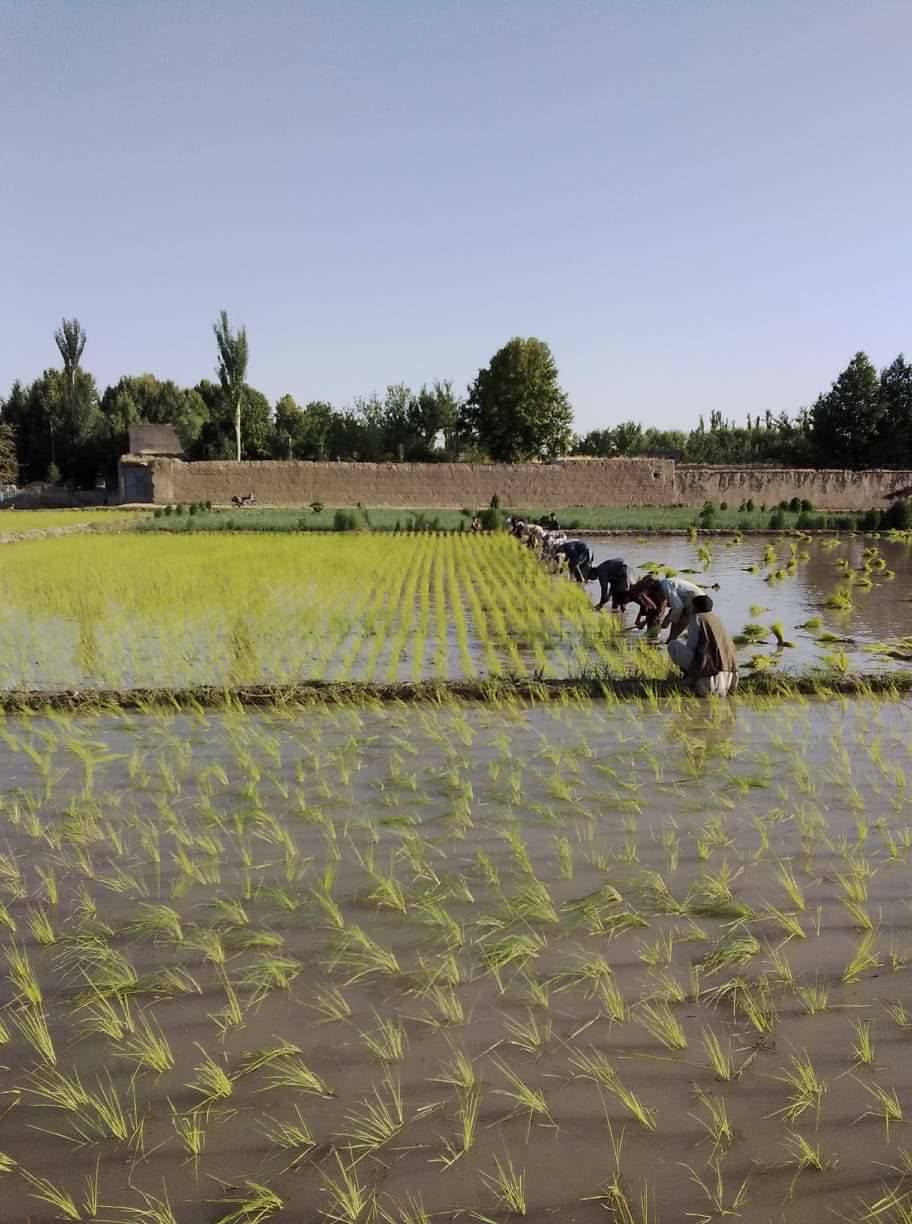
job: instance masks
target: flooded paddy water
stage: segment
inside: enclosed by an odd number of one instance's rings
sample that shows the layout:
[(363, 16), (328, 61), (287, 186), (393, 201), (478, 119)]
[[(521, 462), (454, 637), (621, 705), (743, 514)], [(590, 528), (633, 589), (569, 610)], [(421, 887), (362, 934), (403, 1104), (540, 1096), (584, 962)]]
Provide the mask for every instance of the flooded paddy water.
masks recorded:
[(912, 915), (910, 907), (912, 708), (902, 701), (699, 703), (681, 698), (659, 703), (347, 705), (188, 713), (121, 712), (4, 719), (0, 744), (0, 1004), (0, 1222), (78, 1219), (197, 1222), (423, 1220), (676, 1221), (732, 1215), (749, 1222), (902, 1219), (882, 1204), (911, 1190), (907, 1119), (912, 1108)]
[[(793, 670), (818, 666), (824, 653), (844, 652), (850, 670), (864, 671), (901, 664), (884, 648), (912, 635), (912, 544), (910, 540), (863, 536), (807, 537), (797, 540), (781, 536), (699, 537), (696, 541), (681, 535), (646, 537), (629, 536), (588, 538), (597, 562), (620, 555), (635, 567), (663, 564), (709, 591), (719, 613), (734, 636), (748, 624), (780, 622), (793, 645), (780, 653), (773, 635), (740, 651), (744, 661), (760, 653), (769, 657), (778, 669)], [(829, 606), (834, 594), (847, 590), (849, 607)], [(817, 617), (822, 622), (817, 629), (801, 628)], [(912, 656), (911, 645), (901, 645), (898, 652)], [(589, 588), (596, 603), (599, 597), (597, 583)]]

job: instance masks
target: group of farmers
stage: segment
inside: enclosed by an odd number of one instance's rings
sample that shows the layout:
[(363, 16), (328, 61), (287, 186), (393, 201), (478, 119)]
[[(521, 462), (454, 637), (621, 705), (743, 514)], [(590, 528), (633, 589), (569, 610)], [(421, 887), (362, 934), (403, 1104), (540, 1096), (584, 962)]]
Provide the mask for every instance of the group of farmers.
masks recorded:
[(512, 533), (531, 547), (540, 548), (544, 559), (566, 565), (570, 577), (581, 584), (598, 581), (601, 595), (595, 610), (600, 610), (610, 602), (612, 611), (623, 613), (629, 603), (637, 604), (635, 629), (645, 628), (653, 638), (667, 627), (667, 649), (672, 662), (681, 669), (687, 683), (700, 696), (725, 696), (737, 686), (737, 660), (735, 646), (729, 634), (713, 611), (713, 601), (701, 587), (680, 577), (638, 576), (622, 558), (610, 558), (597, 564), (588, 543), (561, 533), (555, 521), (546, 525), (530, 524), (515, 519), (510, 522)]

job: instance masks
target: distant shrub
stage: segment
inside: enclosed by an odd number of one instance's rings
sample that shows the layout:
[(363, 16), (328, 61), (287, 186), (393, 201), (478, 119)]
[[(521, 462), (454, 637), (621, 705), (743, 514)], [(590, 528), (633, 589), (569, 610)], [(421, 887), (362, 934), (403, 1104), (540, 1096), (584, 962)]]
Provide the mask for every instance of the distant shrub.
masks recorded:
[(793, 513), (799, 513), (802, 508), (802, 501), (797, 497), (793, 497), (788, 504), (789, 511)]
[(725, 501), (721, 501), (719, 509), (723, 512), (728, 511), (728, 503)]
[(802, 511), (798, 516), (796, 522), (796, 527), (801, 530), (820, 530), (826, 527), (827, 521), (825, 516), (817, 515), (810, 513), (806, 511)]
[(184, 508), (182, 504), (177, 504), (175, 508), (175, 514), (181, 517), (184, 513)]
[(212, 509), (212, 501), (207, 499), (205, 503), (205, 507), (207, 511), (211, 511)]
[(858, 526), (858, 521), (856, 517), (852, 515), (839, 515), (831, 517), (830, 526), (835, 530), (849, 532), (856, 531)]
[(912, 531), (912, 499), (898, 499), (892, 503), (890, 507), (883, 511), (881, 517), (881, 525), (885, 530)]
[(164, 507), (164, 513), (165, 517), (170, 517), (173, 513), (173, 507), (169, 504)]
[(198, 507), (196, 503), (194, 503), (189, 506), (188, 513), (191, 516), (195, 516), (198, 511)]
[(769, 527), (772, 530), (781, 530), (785, 529), (787, 525), (787, 521), (785, 517), (785, 513), (781, 508), (777, 508), (770, 516)]
[(471, 519), (473, 516), (473, 511), (465, 507), (460, 510), (461, 515), (465, 518)]
[(493, 510), (499, 510), (500, 505), (500, 501), (499, 496), (495, 493), (491, 498), (489, 505), (489, 508)]
[(749, 498), (745, 503), (744, 509), (748, 512), (753, 513), (755, 509), (755, 505), (753, 499)]
[(862, 531), (876, 531), (880, 529), (882, 513), (879, 509), (872, 509), (865, 512), (861, 517), (859, 524)]
[(339, 532), (352, 532), (358, 530), (358, 517), (354, 512), (346, 510), (339, 509), (334, 513), (333, 524), (333, 530)]
[(316, 500), (310, 503), (310, 509), (314, 514), (318, 514), (322, 513), (325, 504), (318, 500)]
[(160, 519), (164, 512), (160, 509), (156, 509), (153, 514), (153, 519)]
[(483, 531), (497, 531), (501, 529), (502, 523), (501, 516), (497, 506), (493, 505), (481, 512), (480, 517), (481, 527)]
[(789, 510), (789, 503), (787, 500), (783, 500), (778, 503), (777, 508), (782, 511), (785, 512)]
[(813, 503), (807, 499), (801, 499), (800, 504), (800, 510), (804, 512), (812, 512), (814, 509)]

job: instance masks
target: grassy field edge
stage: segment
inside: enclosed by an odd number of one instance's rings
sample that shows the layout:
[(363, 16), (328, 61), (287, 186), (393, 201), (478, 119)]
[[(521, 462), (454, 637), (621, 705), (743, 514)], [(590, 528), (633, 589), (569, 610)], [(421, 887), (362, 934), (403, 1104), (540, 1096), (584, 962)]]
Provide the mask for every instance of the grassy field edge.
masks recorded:
[[(380, 533), (468, 530), (473, 511), (452, 509), (352, 508), (323, 507), (319, 509), (259, 507), (240, 509), (193, 507), (160, 507), (135, 525), (138, 531), (180, 534), (212, 532), (263, 533), (317, 533), (339, 531), (369, 531)], [(686, 534), (698, 531), (702, 534), (767, 534), (793, 530), (840, 532), (888, 531), (863, 515), (838, 512), (742, 511), (717, 509), (710, 517), (691, 507), (567, 507), (554, 512), (564, 531), (588, 534)], [(511, 514), (530, 521), (540, 521), (548, 512), (541, 509), (502, 508), (504, 520)]]

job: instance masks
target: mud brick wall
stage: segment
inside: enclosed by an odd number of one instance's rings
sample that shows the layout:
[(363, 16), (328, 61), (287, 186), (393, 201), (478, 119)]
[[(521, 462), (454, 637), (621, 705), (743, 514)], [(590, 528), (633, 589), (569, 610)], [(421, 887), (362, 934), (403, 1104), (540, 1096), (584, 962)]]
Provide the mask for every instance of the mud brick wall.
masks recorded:
[(670, 505), (675, 501), (674, 464), (667, 460), (616, 459), (520, 465), (323, 463), (298, 461), (185, 463), (172, 460), (152, 460), (155, 503), (207, 501), (229, 503), (232, 496), (253, 493), (260, 504), (281, 506), (304, 505), (319, 500), (329, 507), (358, 505), (423, 508), (480, 508), (488, 505), (495, 493), (503, 506), (554, 508), (591, 505), (618, 506), (639, 503)]
[(888, 506), (895, 497), (912, 496), (912, 472), (879, 470), (860, 471), (683, 465), (678, 464), (675, 473), (677, 500), (684, 505), (699, 506), (709, 499), (717, 503), (724, 501), (734, 507), (751, 497), (758, 508), (765, 503), (769, 508), (784, 500), (789, 501), (795, 497), (808, 500), (816, 509), (853, 511)]
[[(151, 488), (150, 499), (157, 504), (203, 502), (228, 505), (233, 495), (253, 494), (261, 505), (304, 506), (316, 500), (333, 507), (364, 505), (380, 507), (477, 509), (488, 505), (495, 493), (504, 507), (540, 507), (546, 509), (593, 506), (678, 505), (700, 507), (707, 499), (735, 506), (748, 499), (770, 508), (782, 500), (806, 499), (819, 509), (853, 511), (888, 505), (897, 496), (912, 496), (912, 472), (831, 470), (679, 465), (670, 460), (646, 459), (565, 460), (554, 464), (386, 464), (285, 461), (185, 463), (174, 459), (125, 456), (121, 465), (121, 497), (125, 489), (124, 476), (131, 471), (130, 488)], [(148, 471), (150, 480), (135, 481), (137, 467)]]

